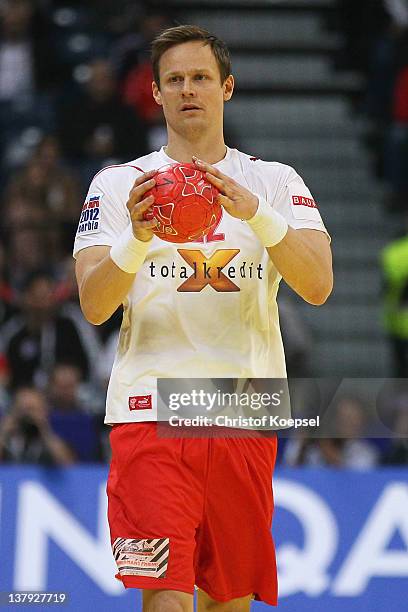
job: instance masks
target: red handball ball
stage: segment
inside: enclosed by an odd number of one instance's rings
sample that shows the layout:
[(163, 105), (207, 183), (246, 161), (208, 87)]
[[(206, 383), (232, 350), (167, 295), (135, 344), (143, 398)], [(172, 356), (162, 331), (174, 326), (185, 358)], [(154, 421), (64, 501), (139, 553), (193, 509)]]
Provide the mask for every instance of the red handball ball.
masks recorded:
[(221, 218), (222, 212), (221, 206), (218, 202), (219, 191), (206, 179), (205, 174), (189, 163), (176, 163), (160, 168), (155, 176), (156, 183), (154, 187), (146, 193), (144, 197), (153, 195), (155, 199), (153, 206), (144, 213), (144, 219), (149, 220), (155, 217), (159, 224), (152, 230), (156, 235), (166, 241), (176, 243), (193, 242), (208, 234), (211, 230), (216, 228)]

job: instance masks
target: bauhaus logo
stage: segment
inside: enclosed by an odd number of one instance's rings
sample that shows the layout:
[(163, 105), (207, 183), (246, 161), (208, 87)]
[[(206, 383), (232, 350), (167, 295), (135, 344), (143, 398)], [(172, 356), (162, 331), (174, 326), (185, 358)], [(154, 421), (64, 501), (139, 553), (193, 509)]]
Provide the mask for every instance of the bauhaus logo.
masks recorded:
[(307, 197), (303, 196), (292, 196), (292, 199), (293, 205), (298, 206), (305, 206), (311, 208), (317, 208), (317, 205), (314, 199), (312, 198)]

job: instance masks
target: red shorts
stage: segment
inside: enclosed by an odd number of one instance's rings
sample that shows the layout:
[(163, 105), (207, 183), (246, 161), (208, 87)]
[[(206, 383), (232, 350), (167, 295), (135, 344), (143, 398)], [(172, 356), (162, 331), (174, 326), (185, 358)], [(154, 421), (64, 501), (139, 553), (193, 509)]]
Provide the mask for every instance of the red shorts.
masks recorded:
[(277, 604), (277, 578), (274, 546), (270, 530), (273, 510), (272, 479), (277, 447), (277, 438), (158, 438), (155, 423), (116, 424), (111, 431), (112, 461), (108, 481), (108, 514), (113, 552), (118, 568), (117, 576), (125, 586), (143, 589), (167, 589), (193, 593), (195, 584), (214, 599), (222, 602), (252, 594), (271, 605)]

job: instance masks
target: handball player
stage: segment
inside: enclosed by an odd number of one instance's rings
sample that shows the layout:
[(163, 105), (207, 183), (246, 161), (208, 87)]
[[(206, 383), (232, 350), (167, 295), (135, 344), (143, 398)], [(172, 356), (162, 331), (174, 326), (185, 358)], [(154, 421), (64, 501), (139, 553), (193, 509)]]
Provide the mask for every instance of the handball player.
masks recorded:
[[(169, 136), (166, 147), (125, 164), (103, 168), (93, 179), (86, 198), (74, 246), (81, 307), (86, 319), (95, 325), (102, 324), (123, 304), (124, 312), (117, 352), (107, 393), (106, 423), (111, 426), (112, 458), (108, 481), (108, 516), (113, 554), (118, 567), (117, 577), (125, 587), (143, 589), (143, 612), (192, 612), (194, 587), (198, 587), (198, 611), (245, 612), (254, 598), (275, 606), (277, 602), (277, 574), (271, 527), (273, 508), (272, 481), (277, 445), (276, 437), (165, 438), (157, 435), (157, 378), (286, 378), (286, 372), (276, 299), (281, 278), (308, 303), (322, 305), (332, 290), (332, 263), (329, 237), (311, 193), (293, 168), (277, 162), (263, 161), (225, 145), (223, 133), (224, 104), (233, 96), (234, 85), (229, 54), (225, 43), (199, 27), (186, 25), (170, 28), (160, 33), (152, 44), (153, 97), (163, 110)], [(222, 213), (219, 224), (200, 240), (181, 244), (164, 241), (154, 234), (156, 219), (144, 219), (155, 198), (147, 193), (155, 184), (156, 169), (176, 162), (195, 165), (218, 190)], [(255, 274), (241, 274), (251, 266)]]

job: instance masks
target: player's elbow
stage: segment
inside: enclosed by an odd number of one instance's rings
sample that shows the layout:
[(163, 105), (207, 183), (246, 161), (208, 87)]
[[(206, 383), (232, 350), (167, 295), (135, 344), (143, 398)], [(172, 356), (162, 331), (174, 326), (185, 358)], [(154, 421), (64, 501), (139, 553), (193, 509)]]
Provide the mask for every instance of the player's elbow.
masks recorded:
[(85, 317), (89, 323), (90, 323), (96, 326), (102, 325), (104, 323), (108, 320), (108, 317), (88, 316), (89, 317)]
[(326, 279), (322, 279), (319, 283), (315, 283), (311, 289), (307, 296), (303, 296), (305, 300), (312, 305), (316, 306), (320, 306), (324, 304), (327, 300), (332, 292), (333, 286), (333, 277)]
[(106, 322), (109, 317), (105, 316), (98, 312), (92, 311), (86, 311), (82, 310), (83, 313), (86, 320), (90, 323), (94, 325), (101, 325)]
[(324, 304), (327, 300), (329, 296), (329, 294), (325, 295), (317, 294), (310, 297), (306, 298), (305, 298), (308, 303), (314, 306), (320, 306)]
[(86, 320), (90, 323), (94, 325), (100, 325), (107, 321), (110, 317), (104, 311), (99, 308), (97, 303), (87, 303), (81, 299), (81, 309), (84, 316)]

